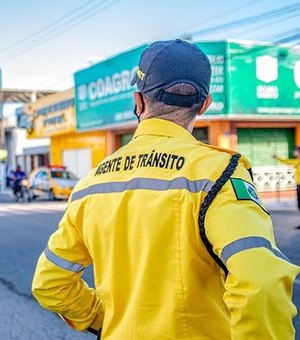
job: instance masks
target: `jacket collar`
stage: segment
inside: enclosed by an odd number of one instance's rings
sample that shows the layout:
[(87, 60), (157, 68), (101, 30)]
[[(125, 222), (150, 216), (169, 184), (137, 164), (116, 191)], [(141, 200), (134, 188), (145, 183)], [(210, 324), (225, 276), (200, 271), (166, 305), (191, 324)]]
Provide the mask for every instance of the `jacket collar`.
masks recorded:
[(179, 138), (184, 139), (192, 141), (197, 141), (187, 130), (180, 126), (172, 122), (163, 119), (151, 118), (150, 119), (146, 119), (142, 121), (138, 126), (135, 132), (134, 137), (135, 138), (139, 136), (145, 135), (166, 136), (164, 137)]

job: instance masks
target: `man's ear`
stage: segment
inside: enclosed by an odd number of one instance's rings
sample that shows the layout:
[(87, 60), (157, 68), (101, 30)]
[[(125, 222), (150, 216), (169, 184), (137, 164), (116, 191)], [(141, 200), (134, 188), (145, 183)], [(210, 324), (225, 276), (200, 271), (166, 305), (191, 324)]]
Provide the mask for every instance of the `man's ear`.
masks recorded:
[(142, 96), (143, 95), (139, 92), (134, 92), (134, 98), (136, 106), (136, 113), (138, 116), (143, 113), (144, 109), (144, 102)]
[(197, 114), (197, 115), (201, 115), (208, 109), (212, 102), (212, 96), (213, 95), (209, 94), (204, 101), (202, 106), (198, 113)]

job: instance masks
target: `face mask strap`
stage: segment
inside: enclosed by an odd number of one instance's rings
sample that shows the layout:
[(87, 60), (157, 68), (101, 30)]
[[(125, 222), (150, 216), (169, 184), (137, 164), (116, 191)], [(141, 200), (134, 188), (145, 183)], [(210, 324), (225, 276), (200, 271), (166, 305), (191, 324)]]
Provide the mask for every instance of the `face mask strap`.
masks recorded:
[(137, 109), (137, 105), (135, 105), (134, 112), (134, 113), (136, 116), (138, 120), (138, 123), (140, 123), (140, 117), (143, 112), (144, 112), (144, 108), (145, 106), (143, 97), (141, 93), (139, 91), (138, 93), (140, 97), (142, 106), (141, 109), (141, 111), (138, 115)]
[(140, 117), (137, 113), (137, 105), (135, 105), (134, 112), (134, 113), (137, 118), (139, 124), (140, 122)]

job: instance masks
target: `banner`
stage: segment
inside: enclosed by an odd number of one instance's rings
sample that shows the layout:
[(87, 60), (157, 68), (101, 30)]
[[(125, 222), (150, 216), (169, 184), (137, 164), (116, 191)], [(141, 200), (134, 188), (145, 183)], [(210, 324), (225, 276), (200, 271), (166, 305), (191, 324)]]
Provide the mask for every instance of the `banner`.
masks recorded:
[(228, 89), (230, 101), (230, 113), (238, 114), (261, 115), (300, 115), (300, 48), (296, 46), (284, 46), (260, 44), (244, 44), (230, 42), (228, 48), (229, 59), (227, 65), (231, 75)]
[(76, 112), (77, 130), (95, 129), (95, 128), (112, 126), (118, 124), (131, 121), (136, 119), (133, 113), (134, 107), (133, 95), (135, 88), (130, 84), (137, 67), (140, 56), (146, 46), (143, 46), (121, 54), (105, 61), (97, 64), (87, 69), (75, 73), (75, 98)]
[[(57, 102), (47, 106), (41, 107), (37, 109), (33, 109), (31, 113), (26, 113), (26, 120), (27, 138), (40, 138), (47, 137), (69, 133), (75, 131), (75, 116), (74, 99), (70, 98), (62, 101)], [(33, 106), (35, 104), (30, 104)]]
[[(220, 42), (199, 42), (195, 44), (207, 54), (211, 62), (212, 72), (210, 91), (213, 97), (213, 102), (206, 114), (210, 116), (227, 115), (300, 115), (300, 50), (296, 48), (271, 45), (261, 45), (257, 43), (243, 43), (222, 41)], [(75, 73), (75, 98), (77, 130), (83, 130), (107, 128), (124, 124), (136, 119), (133, 113), (134, 106), (133, 93), (135, 88), (129, 84), (135, 72), (141, 53), (147, 46), (145, 45), (116, 56)]]

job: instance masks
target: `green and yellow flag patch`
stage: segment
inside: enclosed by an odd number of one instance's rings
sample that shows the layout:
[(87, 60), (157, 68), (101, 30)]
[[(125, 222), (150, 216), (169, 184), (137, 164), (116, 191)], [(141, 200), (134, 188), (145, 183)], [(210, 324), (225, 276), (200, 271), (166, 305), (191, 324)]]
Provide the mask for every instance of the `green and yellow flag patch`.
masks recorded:
[(265, 212), (266, 210), (264, 206), (258, 197), (256, 189), (254, 185), (242, 179), (236, 178), (230, 178), (237, 199), (240, 200), (251, 200), (258, 204)]

